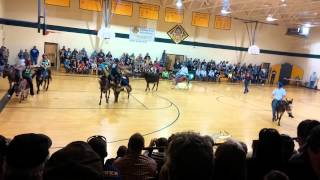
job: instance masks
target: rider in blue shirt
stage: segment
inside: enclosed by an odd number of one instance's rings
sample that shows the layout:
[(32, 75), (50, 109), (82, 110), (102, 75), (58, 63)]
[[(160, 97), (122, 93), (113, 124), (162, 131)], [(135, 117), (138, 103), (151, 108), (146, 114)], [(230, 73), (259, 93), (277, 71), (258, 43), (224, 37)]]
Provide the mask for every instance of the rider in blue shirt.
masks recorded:
[(283, 88), (283, 84), (280, 82), (279, 81), (278, 86), (272, 93), (273, 97), (272, 106), (272, 110), (273, 120), (277, 119), (276, 118), (276, 108), (279, 102), (285, 99), (286, 94), (286, 90)]

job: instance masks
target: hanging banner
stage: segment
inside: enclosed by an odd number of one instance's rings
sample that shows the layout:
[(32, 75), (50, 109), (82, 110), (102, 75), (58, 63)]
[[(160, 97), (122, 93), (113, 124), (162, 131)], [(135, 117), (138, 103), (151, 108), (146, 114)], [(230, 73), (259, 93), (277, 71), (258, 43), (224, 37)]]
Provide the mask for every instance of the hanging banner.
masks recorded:
[(133, 12), (133, 4), (132, 2), (124, 1), (112, 0), (112, 13), (114, 14), (128, 16), (132, 16)]
[(102, 0), (80, 0), (80, 9), (88, 10), (93, 11), (102, 11)]
[(225, 16), (216, 15), (215, 17), (215, 21), (214, 26), (216, 29), (226, 30), (230, 30), (231, 29), (231, 25), (232, 21), (231, 17)]
[(155, 40), (155, 29), (149, 28), (134, 27), (130, 29), (130, 31), (129, 40), (133, 42), (139, 42), (143, 43), (152, 42)]
[(184, 11), (182, 10), (177, 9), (173, 8), (166, 8), (165, 11), (165, 22), (180, 23), (184, 22), (183, 21), (184, 15)]
[(141, 18), (153, 20), (158, 20), (159, 16), (159, 6), (155, 5), (147, 4), (141, 4), (139, 7), (139, 17)]
[(66, 7), (70, 7), (70, 0), (45, 0), (45, 3), (49, 5), (61, 6)]
[(192, 25), (200, 27), (209, 27), (209, 23), (210, 15), (208, 13), (204, 13), (194, 12), (192, 14)]
[(189, 36), (187, 32), (185, 30), (181, 25), (177, 25), (174, 27), (169, 31), (167, 33), (172, 40), (177, 44), (178, 44), (188, 37)]

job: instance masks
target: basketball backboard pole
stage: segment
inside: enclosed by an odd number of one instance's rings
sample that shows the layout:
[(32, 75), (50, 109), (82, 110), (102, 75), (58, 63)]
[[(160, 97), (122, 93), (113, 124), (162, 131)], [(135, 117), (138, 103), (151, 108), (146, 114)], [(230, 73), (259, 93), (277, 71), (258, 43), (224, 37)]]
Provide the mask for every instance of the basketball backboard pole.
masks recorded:
[[(37, 30), (38, 28), (38, 33), (42, 32), (41, 31), (41, 27), (43, 31), (43, 33), (41, 34), (46, 35), (46, 13), (45, 0), (38, 0), (38, 20), (37, 24), (38, 26)], [(43, 24), (41, 24), (41, 20), (43, 19)], [(43, 16), (42, 13), (42, 8), (43, 10)]]

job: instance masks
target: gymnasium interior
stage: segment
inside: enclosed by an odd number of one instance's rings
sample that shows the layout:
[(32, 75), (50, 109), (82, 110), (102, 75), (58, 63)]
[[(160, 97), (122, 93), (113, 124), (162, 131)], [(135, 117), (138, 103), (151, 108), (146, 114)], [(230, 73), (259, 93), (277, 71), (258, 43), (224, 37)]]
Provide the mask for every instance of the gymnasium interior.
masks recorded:
[(320, 80), (320, 0), (0, 0), (0, 180), (70, 180), (148, 180), (320, 180)]

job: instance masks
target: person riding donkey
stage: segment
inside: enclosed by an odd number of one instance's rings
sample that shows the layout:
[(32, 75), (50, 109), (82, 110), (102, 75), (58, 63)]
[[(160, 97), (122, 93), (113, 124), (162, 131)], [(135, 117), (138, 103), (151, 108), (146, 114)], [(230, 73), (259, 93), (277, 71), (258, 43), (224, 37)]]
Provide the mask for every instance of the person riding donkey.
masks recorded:
[(30, 93), (33, 97), (34, 93), (32, 79), (32, 74), (33, 76), (31, 66), (29, 63), (23, 71), (22, 74), (23, 79), (27, 79), (25, 80), (27, 81), (30, 88)]
[[(19, 57), (19, 55), (18, 54), (19, 59), (18, 63), (14, 66), (12, 67), (14, 68), (13, 71), (15, 73), (13, 82), (14, 82), (13, 86), (9, 86), (11, 87), (8, 91), (8, 97), (10, 98), (13, 94), (15, 90), (18, 86), (20, 82), (24, 77), (23, 78), (23, 73), (26, 68), (25, 59), (23, 57)], [(31, 96), (32, 95), (34, 94), (30, 92)], [(28, 83), (30, 86), (29, 80)]]
[[(280, 102), (285, 100), (286, 95), (286, 91), (283, 87), (283, 83), (279, 81), (278, 86), (273, 92), (272, 95), (273, 95), (272, 106), (272, 110), (273, 120), (276, 120), (276, 111), (277, 107), (280, 103)], [(293, 118), (292, 112), (288, 112), (289, 117)]]
[(109, 77), (108, 75), (108, 79), (111, 80), (109, 81), (114, 83), (116, 84), (120, 83), (121, 79), (121, 76), (119, 66), (119, 60), (117, 59), (116, 58), (114, 62), (111, 66), (111, 71)]
[(174, 85), (177, 85), (179, 81), (181, 78), (185, 78), (188, 79), (188, 68), (183, 64), (182, 63), (181, 68), (176, 74), (175, 80), (174, 81)]
[(40, 66), (44, 69), (43, 74), (41, 74), (45, 77), (47, 76), (51, 77), (51, 70), (49, 69), (51, 65), (50, 62), (50, 61), (47, 56), (46, 54), (43, 54), (42, 58), (43, 58)]

